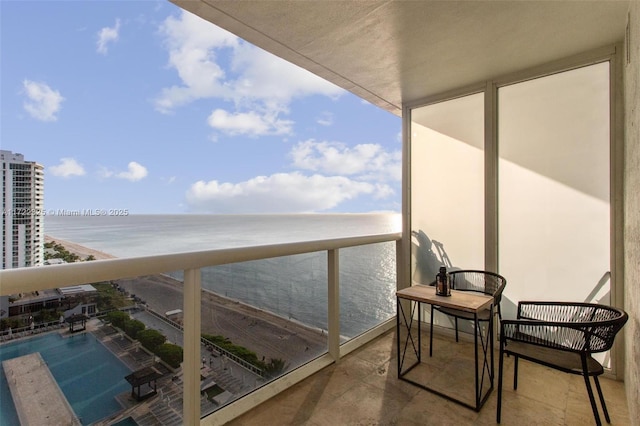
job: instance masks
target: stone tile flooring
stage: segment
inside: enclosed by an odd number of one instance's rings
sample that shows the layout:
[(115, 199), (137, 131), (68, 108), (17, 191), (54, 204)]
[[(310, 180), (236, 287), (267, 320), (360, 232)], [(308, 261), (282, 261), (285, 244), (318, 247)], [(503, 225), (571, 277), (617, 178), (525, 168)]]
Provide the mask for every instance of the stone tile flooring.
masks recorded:
[[(479, 413), (443, 398), (397, 378), (396, 335), (394, 329), (345, 357), (338, 363), (326, 368), (229, 423), (234, 426), (243, 426), (271, 424), (277, 418), (277, 425), (481, 425), (496, 424), (498, 356), (495, 357), (496, 379), (494, 390)], [(502, 425), (590, 425), (595, 423), (582, 377), (564, 373), (524, 361), (520, 362), (517, 392), (513, 390), (513, 360), (506, 357), (503, 390)], [(468, 394), (473, 400), (473, 345), (465, 342), (455, 343), (454, 339), (434, 338), (434, 358), (428, 359), (428, 339), (423, 336), (422, 343), (424, 367), (417, 374), (432, 378), (431, 383), (464, 397)], [(630, 425), (623, 382), (600, 378), (612, 425)], [(601, 411), (602, 422), (606, 424)]]

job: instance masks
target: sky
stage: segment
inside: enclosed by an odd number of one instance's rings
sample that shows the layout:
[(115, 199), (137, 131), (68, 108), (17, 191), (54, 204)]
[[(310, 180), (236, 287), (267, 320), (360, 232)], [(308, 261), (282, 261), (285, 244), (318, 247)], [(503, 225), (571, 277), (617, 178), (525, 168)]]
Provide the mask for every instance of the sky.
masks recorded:
[(166, 1), (1, 1), (0, 9), (0, 149), (24, 154), (25, 160), (43, 164), (45, 173), (45, 210), (125, 210), (132, 214), (211, 213), (215, 214), (400, 212), (401, 203), (401, 119), (310, 73), (268, 53)]

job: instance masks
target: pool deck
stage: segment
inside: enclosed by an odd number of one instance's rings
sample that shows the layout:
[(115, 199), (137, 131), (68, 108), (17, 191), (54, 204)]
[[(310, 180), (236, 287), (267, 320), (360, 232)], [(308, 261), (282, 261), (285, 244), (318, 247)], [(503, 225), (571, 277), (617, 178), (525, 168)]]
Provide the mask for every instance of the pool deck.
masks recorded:
[(33, 353), (23, 356), (4, 361), (2, 364), (21, 425), (67, 425), (72, 426), (81, 425), (70, 405), (57, 384), (48, 367), (39, 353)]

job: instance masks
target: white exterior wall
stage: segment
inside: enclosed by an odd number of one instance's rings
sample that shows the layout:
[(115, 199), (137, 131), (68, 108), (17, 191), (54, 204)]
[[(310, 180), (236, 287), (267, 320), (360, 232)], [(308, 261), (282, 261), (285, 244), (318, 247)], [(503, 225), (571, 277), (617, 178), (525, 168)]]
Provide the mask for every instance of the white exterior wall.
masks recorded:
[[(31, 210), (31, 214), (42, 210), (44, 206), (44, 179), (43, 166), (34, 162), (25, 161), (23, 155), (9, 151), (0, 150), (0, 161), (2, 174), (0, 178), (3, 198), (3, 218), (2, 265), (3, 269), (9, 269), (15, 267), (40, 266), (43, 261), (43, 249), (44, 237), (43, 216), (39, 214), (33, 214), (27, 215), (28, 223), (17, 223), (17, 230), (14, 229), (15, 212), (17, 208)], [(27, 169), (21, 171), (19, 175), (32, 178), (27, 198), (28, 202), (18, 205), (17, 200), (16, 185), (21, 182), (17, 177), (17, 170), (10, 169), (12, 164), (27, 165)], [(17, 242), (13, 239), (17, 235)], [(17, 259), (13, 258), (15, 253)]]
[(630, 316), (625, 328), (625, 357), (626, 361), (625, 378), (625, 386), (632, 425), (640, 425), (640, 190), (640, 25), (640, 1), (630, 1), (628, 27), (623, 60), (625, 111), (625, 173), (624, 180), (625, 218), (625, 280), (625, 309)]
[(6, 159), (5, 153), (8, 151), (1, 151), (0, 166), (0, 179), (3, 202), (2, 204), (3, 210), (3, 216), (2, 227), (3, 231), (2, 248), (1, 252), (2, 256), (1, 260), (2, 260), (0, 267), (3, 269), (11, 268), (12, 260), (12, 230), (12, 222), (7, 212), (12, 207), (13, 193), (13, 175), (9, 169), (9, 163)]
[[(3, 233), (2, 244), (0, 248), (0, 269), (8, 269), (19, 267), (38, 266), (43, 264), (44, 256), (43, 246), (44, 242), (44, 231), (43, 216), (35, 214), (30, 216), (30, 230), (27, 229), (27, 224), (18, 224), (18, 229), (14, 232), (14, 216), (12, 212), (16, 207), (15, 193), (14, 189), (17, 182), (14, 172), (11, 168), (11, 164), (26, 164), (30, 166), (29, 173), (24, 173), (31, 176), (30, 203), (28, 208), (41, 211), (44, 207), (44, 174), (42, 165), (32, 162), (25, 161), (23, 155), (5, 150), (0, 150), (0, 191), (2, 196), (3, 220), (0, 229)], [(9, 304), (7, 296), (1, 296), (0, 301), (0, 318), (8, 317)], [(17, 257), (17, 262), (14, 266), (14, 244)], [(14, 236), (17, 236), (17, 241), (14, 243)], [(29, 242), (30, 249), (26, 249)]]
[[(40, 215), (35, 217), (32, 223), (32, 264), (36, 266), (42, 265), (44, 261), (44, 216)], [(32, 206), (37, 210), (43, 212), (44, 210), (44, 175), (43, 166), (33, 162), (32, 174), (33, 172), (33, 191)]]

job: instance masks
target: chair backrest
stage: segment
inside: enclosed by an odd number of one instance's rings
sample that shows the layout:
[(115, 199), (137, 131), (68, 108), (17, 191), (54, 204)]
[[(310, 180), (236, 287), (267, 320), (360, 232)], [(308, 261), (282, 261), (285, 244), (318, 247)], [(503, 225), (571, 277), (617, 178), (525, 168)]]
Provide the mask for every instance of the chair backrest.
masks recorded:
[(458, 270), (449, 272), (451, 280), (452, 289), (463, 291), (471, 291), (480, 292), (494, 297), (495, 305), (499, 307), (501, 297), (507, 282), (503, 276), (493, 272), (478, 270)]
[(557, 335), (560, 329), (564, 330), (564, 344), (589, 353), (602, 352), (611, 349), (616, 335), (622, 328), (628, 319), (628, 314), (622, 310), (614, 307), (593, 303), (544, 301), (523, 301), (518, 304), (517, 319), (534, 320), (543, 326), (553, 330)]

